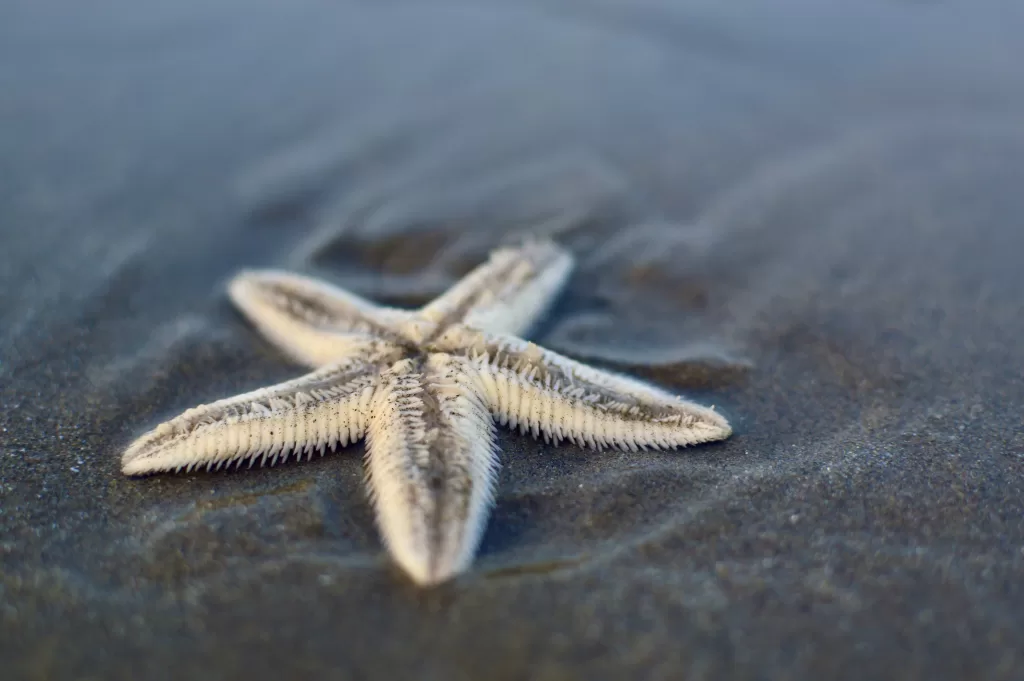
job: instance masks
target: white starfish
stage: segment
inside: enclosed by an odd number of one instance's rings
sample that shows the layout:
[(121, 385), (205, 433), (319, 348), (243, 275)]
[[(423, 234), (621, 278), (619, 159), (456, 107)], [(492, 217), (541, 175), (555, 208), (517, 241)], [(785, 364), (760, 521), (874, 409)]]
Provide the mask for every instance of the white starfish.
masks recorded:
[(465, 570), (472, 562), (492, 500), (497, 458), (494, 421), (549, 440), (623, 449), (669, 448), (728, 438), (731, 428), (720, 414), (641, 382), (587, 366), (518, 338), (541, 314), (562, 288), (572, 268), (571, 255), (551, 242), (534, 241), (517, 248), (503, 248), (436, 300), (416, 311), (381, 307), (322, 282), (278, 271), (244, 272), (228, 287), (232, 300), (265, 336), (293, 359), (317, 370), (297, 379), (188, 410), (135, 440), (122, 455), (123, 472), (128, 475), (256, 462), (273, 464), (366, 438), (368, 484), (382, 537), (394, 560), (420, 585), (440, 583)]

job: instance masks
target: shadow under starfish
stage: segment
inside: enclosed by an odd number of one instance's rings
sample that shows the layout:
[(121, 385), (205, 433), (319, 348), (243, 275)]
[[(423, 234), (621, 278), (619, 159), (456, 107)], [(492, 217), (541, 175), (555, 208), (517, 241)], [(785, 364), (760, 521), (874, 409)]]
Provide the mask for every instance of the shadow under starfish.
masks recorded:
[(260, 331), (293, 360), (316, 370), (297, 379), (191, 409), (136, 439), (122, 455), (122, 471), (128, 475), (256, 462), (272, 464), (367, 438), (367, 482), (383, 541), (396, 562), (420, 585), (438, 584), (469, 568), (477, 548), (493, 498), (497, 461), (495, 422), (557, 442), (566, 439), (580, 445), (626, 449), (669, 448), (723, 439), (731, 434), (730, 426), (720, 414), (640, 381), (587, 366), (520, 338), (563, 289), (574, 264), (570, 253), (549, 241), (529, 241), (516, 248), (502, 248), (433, 302), (416, 311), (379, 306), (321, 281), (279, 271), (243, 271), (228, 286), (232, 300)]

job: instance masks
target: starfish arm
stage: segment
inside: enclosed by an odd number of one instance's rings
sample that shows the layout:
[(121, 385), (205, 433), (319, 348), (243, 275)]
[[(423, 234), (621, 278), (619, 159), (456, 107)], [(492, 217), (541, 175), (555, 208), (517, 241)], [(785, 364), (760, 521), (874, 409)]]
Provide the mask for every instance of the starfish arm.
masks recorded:
[(381, 366), (371, 360), (351, 358), (294, 380), (190, 409), (138, 438), (127, 448), (122, 457), (122, 472), (127, 475), (141, 475), (163, 471), (199, 468), (204, 465), (209, 469), (249, 460), (251, 467), (259, 458), (260, 464), (284, 462), (292, 452), (299, 458), (304, 452), (311, 457), (314, 448), (322, 454), (326, 447), (343, 446), (362, 437), (366, 429), (370, 405), (378, 380)]
[(470, 565), (484, 529), (487, 513), (492, 502), (497, 460), (493, 419), (478, 395), (473, 375), (466, 373), (464, 363), (449, 355), (437, 354), (420, 361), (401, 360), (382, 376), (382, 383), (375, 396), (367, 438), (368, 481), (381, 535), (394, 560), (419, 584), (438, 584), (465, 570)]
[(455, 326), (445, 338), (454, 353), (457, 347), (464, 361), (475, 368), (489, 409), (500, 424), (558, 441), (564, 439), (598, 448), (607, 447), (622, 449), (670, 448), (726, 439), (732, 432), (725, 418), (713, 410), (680, 398), (647, 383), (591, 367), (517, 338), (487, 334)]
[(230, 283), (228, 289), (231, 300), (267, 339), (293, 360), (308, 367), (320, 367), (343, 359), (370, 337), (398, 340), (398, 329), (412, 318), (412, 312), (379, 306), (357, 296), (322, 281), (278, 270), (249, 270), (239, 274)]
[(564, 286), (573, 267), (573, 258), (569, 252), (549, 240), (531, 240), (516, 248), (501, 248), (492, 253), (488, 262), (472, 271), (450, 289), (421, 310), (421, 314), (429, 320), (442, 324), (457, 322), (499, 333), (522, 334), (545, 312)]

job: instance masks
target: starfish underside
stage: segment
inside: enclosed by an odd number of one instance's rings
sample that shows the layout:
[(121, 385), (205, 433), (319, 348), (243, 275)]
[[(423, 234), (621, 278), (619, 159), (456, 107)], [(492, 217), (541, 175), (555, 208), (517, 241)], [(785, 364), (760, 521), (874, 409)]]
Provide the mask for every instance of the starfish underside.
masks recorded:
[(594, 448), (645, 449), (683, 446), (727, 438), (732, 430), (722, 415), (645, 383), (585, 365), (519, 338), (547, 308), (563, 287), (573, 266), (571, 255), (549, 241), (530, 241), (517, 248), (502, 248), (435, 301), (416, 311), (381, 307), (321, 281), (279, 271), (244, 271), (231, 282), (228, 293), (246, 317), (291, 359), (315, 370), (297, 379), (193, 408), (136, 439), (122, 455), (123, 473), (130, 475), (258, 462), (271, 465), (366, 438), (368, 485), (382, 537), (393, 558), (418, 584), (440, 583), (465, 570), (471, 564), (493, 497), (497, 459), (495, 423), (558, 442), (564, 439)]

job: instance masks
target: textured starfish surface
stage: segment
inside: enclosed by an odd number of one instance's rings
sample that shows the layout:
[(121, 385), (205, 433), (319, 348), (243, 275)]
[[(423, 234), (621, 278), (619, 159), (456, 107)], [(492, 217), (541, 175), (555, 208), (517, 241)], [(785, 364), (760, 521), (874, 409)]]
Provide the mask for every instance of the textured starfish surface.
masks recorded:
[(726, 420), (715, 412), (645, 383), (585, 365), (519, 338), (562, 290), (573, 264), (570, 254), (550, 241), (529, 241), (518, 247), (495, 250), (489, 260), (419, 311), (382, 307), (318, 280), (278, 271), (241, 272), (229, 285), (229, 295), (247, 318), (292, 360), (315, 369), (301, 378), (190, 409), (136, 439), (123, 454), (122, 469), (127, 476), (246, 463), (273, 464), (337, 447), (366, 437), (367, 482), (382, 538), (393, 559), (420, 585), (440, 583), (465, 570), (472, 562), (493, 498), (497, 458), (495, 424), (595, 448), (637, 449), (674, 447), (724, 439), (732, 432)]

